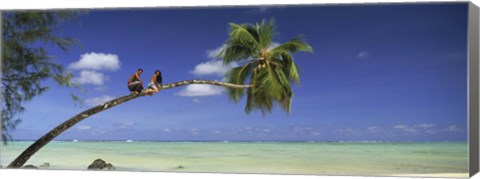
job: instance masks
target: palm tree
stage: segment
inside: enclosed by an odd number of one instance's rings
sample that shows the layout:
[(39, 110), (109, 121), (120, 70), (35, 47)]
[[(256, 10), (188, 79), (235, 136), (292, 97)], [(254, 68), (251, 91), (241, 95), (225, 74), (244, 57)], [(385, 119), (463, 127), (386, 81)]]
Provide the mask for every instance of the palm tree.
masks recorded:
[[(237, 67), (228, 72), (226, 82), (213, 81), (209, 80), (186, 80), (164, 85), (160, 90), (168, 89), (191, 84), (203, 84), (221, 86), (227, 88), (229, 92), (230, 99), (238, 102), (243, 95), (245, 90), (247, 90), (247, 103), (245, 109), (248, 114), (254, 109), (259, 109), (264, 113), (271, 110), (274, 103), (279, 103), (288, 112), (290, 112), (290, 105), (293, 94), (289, 83), (295, 81), (299, 84), (299, 77), (297, 68), (290, 53), (298, 51), (304, 51), (311, 52), (312, 48), (299, 37), (277, 46), (272, 46), (272, 38), (275, 35), (273, 19), (267, 25), (264, 19), (261, 24), (254, 25), (250, 24), (239, 25), (231, 23), (230, 39), (226, 42), (224, 49), (217, 56), (222, 57), (224, 64), (228, 64), (234, 61), (246, 63), (243, 66)], [(63, 132), (84, 119), (105, 110), (126, 102), (130, 101), (140, 96), (133, 94), (129, 94), (88, 109), (67, 120), (53, 129), (27, 148), (13, 161), (6, 167), (11, 168), (21, 168), (31, 156), (52, 140)], [(249, 84), (245, 84), (248, 76), (250, 76)]]
[[(76, 124), (85, 119), (93, 115), (118, 105), (132, 100), (141, 96), (133, 93), (112, 100), (100, 105), (95, 106), (80, 113), (67, 120), (53, 129), (37, 140), (26, 149), (14, 160), (6, 168), (19, 168), (23, 166), (31, 156), (32, 156), (39, 150), (48, 143), (63, 132), (72, 127)], [(240, 85), (222, 82), (209, 80), (185, 80), (165, 85), (164, 84), (160, 90), (163, 90), (191, 84), (206, 84), (211, 85), (222, 86), (228, 88), (248, 88), (252, 86), (246, 85)]]
[(228, 88), (230, 100), (237, 102), (247, 93), (247, 100), (245, 110), (248, 114), (253, 110), (261, 110), (264, 116), (266, 112), (271, 112), (272, 107), (276, 104), (290, 114), (291, 102), (293, 98), (293, 92), (289, 83), (293, 82), (300, 83), (300, 79), (297, 66), (294, 62), (291, 54), (298, 51), (313, 52), (312, 47), (306, 43), (300, 35), (282, 44), (278, 44), (274, 43), (273, 38), (277, 35), (274, 24), (274, 20), (272, 18), (268, 23), (264, 20), (259, 24), (240, 24), (230, 23), (230, 33), (229, 38), (224, 47), (216, 56), (223, 59), (224, 64), (235, 62), (243, 63), (241, 67), (232, 68), (227, 74), (227, 82), (235, 84), (244, 84), (248, 82), (252, 87), (247, 89), (243, 88)]

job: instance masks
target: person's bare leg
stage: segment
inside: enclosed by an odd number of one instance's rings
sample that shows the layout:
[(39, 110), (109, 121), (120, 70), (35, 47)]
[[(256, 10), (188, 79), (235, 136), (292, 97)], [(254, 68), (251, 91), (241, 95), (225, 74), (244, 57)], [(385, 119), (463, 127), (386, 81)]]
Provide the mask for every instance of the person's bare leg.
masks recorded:
[(148, 89), (144, 92), (148, 95), (150, 96), (154, 96), (153, 95), (154, 90), (150, 89)]

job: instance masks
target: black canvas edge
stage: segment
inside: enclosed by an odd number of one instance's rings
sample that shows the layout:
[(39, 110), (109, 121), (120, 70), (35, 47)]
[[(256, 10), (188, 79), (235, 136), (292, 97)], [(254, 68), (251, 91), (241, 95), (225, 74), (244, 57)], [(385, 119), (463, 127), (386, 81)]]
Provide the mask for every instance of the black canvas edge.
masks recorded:
[(479, 144), (479, 140), (480, 136), (479, 129), (479, 103), (480, 99), (479, 92), (479, 76), (480, 78), (479, 68), (480, 67), (479, 60), (479, 7), (474, 4), (470, 1), (468, 9), (468, 67), (468, 119), (468, 128), (469, 150), (468, 154), (469, 158), (469, 176), (471, 177), (478, 173), (479, 169), (479, 151), (480, 153)]

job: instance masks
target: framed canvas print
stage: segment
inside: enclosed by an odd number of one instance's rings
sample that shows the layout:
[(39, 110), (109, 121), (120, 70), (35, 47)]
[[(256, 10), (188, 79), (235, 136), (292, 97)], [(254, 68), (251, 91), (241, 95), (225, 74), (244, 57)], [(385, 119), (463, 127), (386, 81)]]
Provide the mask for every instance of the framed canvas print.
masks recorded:
[(466, 2), (349, 4), (335, 5), (309, 4), (299, 5), (225, 6), (34, 10), (5, 10), (1, 12), (2, 119), (0, 161), (1, 169), (41, 170), (108, 171), (197, 173), (304, 175), (311, 176), (358, 176), (468, 178), (478, 172), (479, 146), (479, 78), (478, 41), (479, 11), (475, 4)]

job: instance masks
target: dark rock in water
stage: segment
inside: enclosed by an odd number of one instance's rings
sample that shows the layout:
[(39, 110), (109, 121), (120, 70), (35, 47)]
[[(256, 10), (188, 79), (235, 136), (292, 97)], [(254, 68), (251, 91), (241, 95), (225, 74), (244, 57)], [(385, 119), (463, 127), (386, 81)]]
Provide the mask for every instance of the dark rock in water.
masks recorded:
[(37, 169), (39, 168), (33, 165), (29, 164), (30, 165), (26, 165), (21, 168), (28, 169)]
[(108, 163), (108, 165), (104, 160), (100, 159), (96, 159), (93, 163), (89, 165), (87, 169), (90, 170), (115, 170), (115, 168), (112, 164)]
[(93, 163), (89, 165), (87, 169), (100, 170), (106, 167), (106, 162), (104, 160), (100, 159), (96, 159)]
[(115, 170), (116, 169), (111, 163), (107, 163), (105, 168), (103, 169), (111, 170)]
[(50, 164), (49, 163), (45, 163), (39, 166), (42, 168), (49, 168), (50, 166)]

